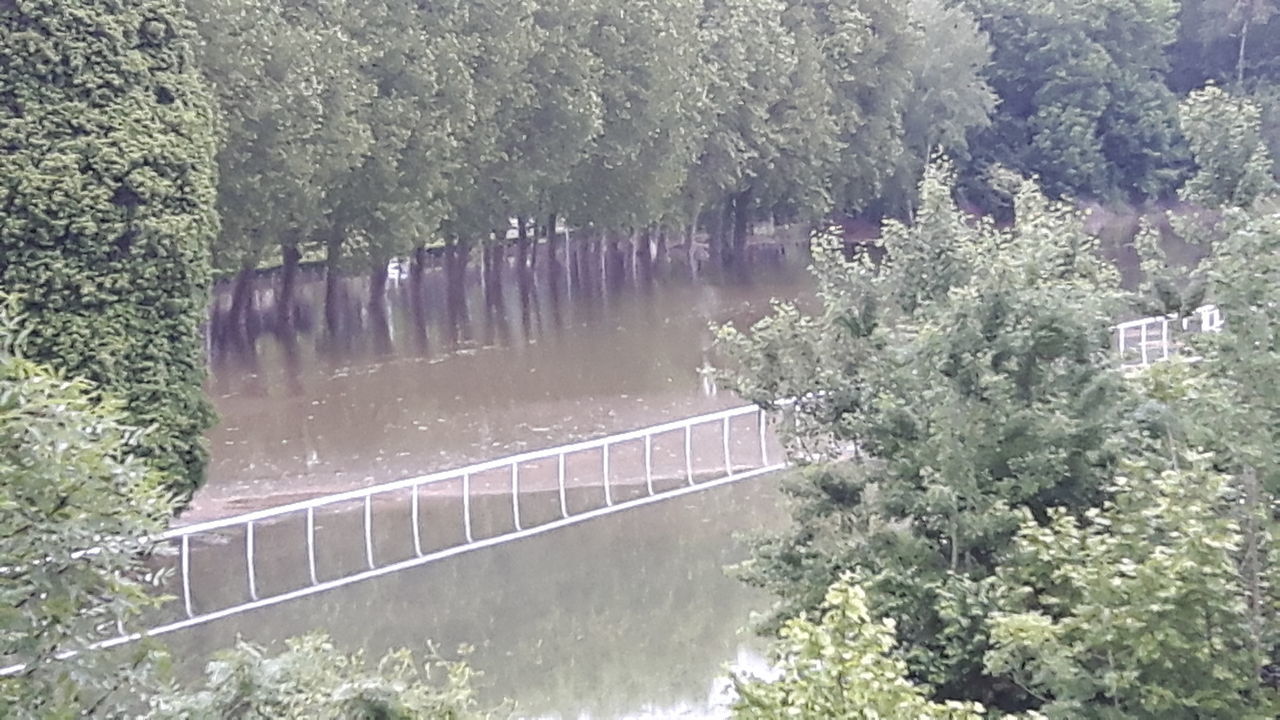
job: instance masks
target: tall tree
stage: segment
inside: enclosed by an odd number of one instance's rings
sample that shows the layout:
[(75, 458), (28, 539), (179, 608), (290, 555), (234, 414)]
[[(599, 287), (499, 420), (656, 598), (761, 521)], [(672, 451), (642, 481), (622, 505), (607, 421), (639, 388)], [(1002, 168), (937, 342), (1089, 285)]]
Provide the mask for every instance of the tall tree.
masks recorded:
[(1272, 173), (1273, 162), (1262, 132), (1262, 109), (1249, 98), (1232, 96), (1214, 85), (1190, 94), (1180, 107), (1180, 124), (1198, 168), (1183, 188), (1183, 197), (1212, 208), (1232, 207), (1245, 208), (1252, 206), (1259, 198), (1272, 194), (1280, 187)]
[(991, 49), (986, 33), (979, 28), (972, 14), (963, 6), (940, 0), (912, 0), (908, 5), (911, 25), (917, 35), (908, 58), (911, 86), (903, 107), (903, 153), (884, 189), (882, 203), (887, 213), (908, 218), (913, 210), (920, 179), (932, 155), (941, 153), (964, 165), (970, 158), (969, 138), (972, 131), (989, 127), (998, 101), (986, 77), (991, 61)]
[(187, 0), (198, 34), (197, 54), (202, 71), (215, 91), (224, 130), (224, 143), (219, 155), (218, 205), (222, 219), (221, 233), (212, 246), (215, 270), (239, 275), (233, 294), (232, 321), (240, 322), (252, 289), (253, 271), (276, 252), (284, 268), (279, 297), (282, 322), (289, 322), (297, 266), (303, 250), (326, 229), (326, 218), (338, 188), (372, 148), (372, 131), (361, 111), (370, 101), (373, 88), (359, 73), (365, 57), (337, 23), (336, 11), (321, 4), (263, 2), (259, 0)]
[(1177, 3), (1172, 0), (1101, 0), (1083, 3), (1066, 0), (967, 0), (995, 48), (990, 80), (1001, 101), (992, 128), (978, 136), (978, 166), (1002, 165), (1025, 175), (1038, 175), (1050, 193), (1092, 197), (1155, 197), (1167, 193), (1178, 179), (1182, 158), (1177, 135), (1175, 98), (1161, 81), (1167, 68), (1165, 50), (1175, 39)]
[(1131, 391), (1111, 368), (1107, 326), (1120, 301), (1115, 273), (1099, 259), (1078, 215), (1048, 201), (1029, 185), (1020, 192), (1016, 225), (1007, 229), (972, 222), (953, 204), (948, 174), (934, 168), (926, 177), (916, 224), (884, 226), (890, 263), (878, 274), (866, 264), (847, 262), (836, 246), (821, 242), (815, 260), (822, 310), (812, 317), (785, 306), (746, 335), (727, 328), (722, 334), (733, 389), (768, 408), (787, 397), (792, 455), (808, 465), (792, 484), (794, 527), (760, 545), (747, 568), (750, 579), (778, 593), (784, 619), (817, 606), (829, 584), (847, 571), (865, 578), (875, 608), (896, 621), (912, 675), (933, 686), (941, 698), (978, 700), (1005, 710), (1019, 710), (1030, 700), (1004, 679), (984, 672), (985, 615), (991, 601), (981, 581), (990, 576), (1026, 511), (1042, 519), (1051, 508), (1083, 509), (1098, 501), (1116, 460), (1112, 437), (1123, 427)]
[(140, 448), (180, 494), (187, 495), (203, 482), (206, 453), (200, 437), (213, 418), (203, 393), (204, 363), (201, 333), (210, 277), (209, 246), (219, 227), (215, 211), (215, 119), (210, 99), (191, 55), (187, 12), (177, 0), (67, 0), (63, 2), (0, 2), (0, 146), (0, 208), (0, 286), (16, 296), (32, 322), (30, 353), (70, 374), (87, 378), (124, 400), (129, 422), (153, 429)]

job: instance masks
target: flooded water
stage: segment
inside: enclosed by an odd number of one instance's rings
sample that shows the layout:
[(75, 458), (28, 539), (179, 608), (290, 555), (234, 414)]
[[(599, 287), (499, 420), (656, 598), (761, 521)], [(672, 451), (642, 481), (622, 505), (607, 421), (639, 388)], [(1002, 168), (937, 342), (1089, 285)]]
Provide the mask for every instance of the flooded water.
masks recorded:
[[(438, 269), (427, 269), (420, 284), (406, 280), (390, 288), (385, 323), (367, 309), (367, 291), (360, 281), (349, 282), (348, 324), (335, 333), (325, 328), (322, 280), (303, 283), (299, 291), (301, 318), (296, 332), (274, 333), (266, 322), (250, 340), (214, 329), (211, 351), (213, 376), (208, 387), (222, 422), (208, 435), (212, 453), (209, 481), (184, 519), (194, 520), (399, 478), (724, 408), (739, 402), (710, 388), (698, 370), (709, 364), (713, 322), (749, 322), (766, 314), (771, 299), (803, 297), (811, 287), (804, 254), (793, 248), (731, 274), (693, 276), (687, 265), (658, 263), (646, 268), (628, 252), (602, 252), (568, 264), (543, 261), (531, 272), (517, 273), (509, 266), (495, 279), (475, 268), (453, 283)], [(262, 317), (273, 317), (270, 282), (257, 293)]]
[[(211, 477), (182, 521), (191, 522), (653, 424), (741, 404), (710, 386), (699, 369), (709, 366), (714, 323), (752, 321), (767, 313), (771, 300), (806, 298), (812, 293), (803, 251), (776, 247), (734, 272), (697, 273), (687, 263), (638, 262), (630, 249), (584, 246), (557, 263), (543, 256), (533, 270), (476, 262), (462, 274), (429, 267), (419, 276), (392, 277), (385, 312), (369, 305), (367, 280), (344, 283), (337, 312), (326, 313), (323, 277), (305, 278), (297, 290), (298, 311), (287, 333), (275, 324), (273, 277), (262, 277), (244, 323), (227, 322), (228, 292), (219, 297), (211, 327), (211, 393), (222, 422), (210, 433)], [(755, 639), (741, 632), (769, 600), (724, 573), (726, 566), (745, 558), (743, 534), (783, 524), (776, 477), (764, 476), (649, 505), (190, 629), (168, 637), (187, 674), (238, 636), (270, 645), (314, 629), (326, 630), (345, 648), (380, 653), (391, 647), (472, 646), (486, 701), (515, 700), (519, 717), (554, 718), (713, 717), (729, 663), (759, 664)], [(245, 591), (243, 537), (195, 551), (192, 573), (198, 604), (240, 602)], [(260, 528), (257, 591), (267, 594), (305, 582), (306, 559), (295, 522)], [(349, 508), (317, 516), (321, 577), (364, 562), (359, 514)], [(424, 502), (424, 534), (429, 545), (457, 541), (457, 513), (446, 496), (438, 523)], [(406, 521), (390, 507), (376, 523), (378, 553), (405, 552)], [(510, 522), (510, 499), (479, 497), (476, 533)], [(694, 468), (719, 462), (719, 440), (695, 438)], [(581, 487), (569, 505), (598, 506), (597, 491)], [(621, 447), (615, 473), (627, 468)], [(733, 448), (757, 457), (759, 448)]]
[[(725, 574), (725, 567), (745, 557), (741, 531), (778, 527), (784, 520), (774, 478), (760, 477), (600, 518), (526, 539), (476, 551), (325, 593), (229, 618), (170, 636), (165, 640), (184, 661), (184, 674), (195, 674), (204, 658), (238, 637), (276, 645), (285, 638), (322, 628), (343, 647), (377, 654), (402, 646), (420, 651), (433, 641), (449, 655), (461, 644), (474, 646), (469, 662), (484, 674), (479, 692), (487, 704), (514, 699), (518, 718), (717, 718), (717, 700), (722, 699), (727, 667), (732, 663), (748, 669), (761, 666), (759, 641), (741, 630), (750, 625), (752, 613), (768, 608), (768, 599)], [(297, 569), (301, 559), (277, 553), (263, 558), (262, 577)], [(233, 571), (220, 575), (213, 570), (206, 581), (242, 589), (244, 580)], [(357, 559), (361, 551), (358, 531), (351, 534), (350, 551)]]

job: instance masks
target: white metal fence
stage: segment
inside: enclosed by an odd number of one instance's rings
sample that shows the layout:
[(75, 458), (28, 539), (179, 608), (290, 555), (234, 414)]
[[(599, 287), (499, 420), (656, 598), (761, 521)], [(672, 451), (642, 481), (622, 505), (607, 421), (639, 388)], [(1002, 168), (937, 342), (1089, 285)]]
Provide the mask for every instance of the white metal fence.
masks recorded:
[(1176, 315), (1146, 317), (1121, 323), (1112, 327), (1122, 368), (1129, 369), (1145, 367), (1153, 363), (1169, 359), (1183, 349), (1183, 339), (1188, 333), (1205, 332), (1217, 332), (1222, 329), (1224, 320), (1220, 311), (1216, 306), (1206, 305), (1181, 318)]
[[(126, 633), (101, 645), (108, 647), (311, 595), (485, 547), (538, 534), (603, 515), (769, 473), (783, 468), (781, 448), (774, 445), (765, 414), (756, 406), (745, 406), (577, 443), (515, 455), (460, 468), (392, 482), (173, 529), (161, 537), (175, 546), (177, 566), (173, 590), (180, 606), (178, 617), (144, 632)], [(241, 565), (239, 596), (217, 607), (199, 597), (193, 567), (201, 556), (209, 563)], [(295, 555), (304, 567), (294, 587), (282, 587), (261, 566), (266, 555), (289, 556), (289, 542), (306, 549)], [(428, 515), (438, 523), (444, 512), (456, 512), (457, 536), (430, 546), (425, 538)], [(319, 568), (325, 553), (352, 556), (352, 544), (358, 544), (359, 567), (345, 566), (327, 578)], [(347, 523), (358, 516), (359, 533), (344, 532), (336, 542), (324, 543), (319, 522)], [(217, 594), (228, 595), (225, 572), (212, 584)], [(264, 546), (259, 537), (270, 531), (273, 542)], [(407, 523), (390, 518), (398, 513), (407, 514)]]

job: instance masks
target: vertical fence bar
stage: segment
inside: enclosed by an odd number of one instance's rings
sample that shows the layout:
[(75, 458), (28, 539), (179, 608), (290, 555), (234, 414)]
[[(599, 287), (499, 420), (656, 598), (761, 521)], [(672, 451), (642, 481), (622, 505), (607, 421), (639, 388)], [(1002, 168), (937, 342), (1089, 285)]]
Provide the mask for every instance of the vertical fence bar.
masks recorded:
[(1148, 332), (1149, 322), (1143, 322), (1140, 327), (1141, 329), (1140, 341), (1141, 355), (1141, 363), (1144, 367), (1150, 364), (1149, 358), (1148, 337)]
[(511, 468), (511, 483), (513, 520), (514, 528), (517, 532), (522, 530), (519, 507), (519, 463), (512, 463)]
[(606, 442), (602, 447), (602, 465), (604, 488), (606, 506), (612, 506), (613, 504), (611, 493), (610, 480), (610, 445)]
[(730, 418), (727, 416), (722, 419), (722, 437), (724, 458), (726, 475), (730, 477), (734, 475), (732, 464), (730, 446)]
[(365, 559), (369, 564), (369, 570), (374, 569), (374, 496), (370, 495), (365, 495)]
[(423, 557), (423, 552), (421, 543), (420, 522), (420, 485), (414, 484), (411, 488), (412, 495), (411, 500), (411, 513), (414, 548), (416, 556)]
[(654, 487), (652, 465), (652, 435), (646, 434), (644, 438), (645, 454), (645, 476), (648, 493), (652, 497), (655, 492)]
[(181, 570), (183, 589), (183, 596), (185, 609), (187, 617), (190, 618), (194, 616), (192, 604), (190, 582), (190, 535), (184, 534), (181, 540)]
[(1118, 344), (1118, 352), (1121, 359), (1121, 363), (1124, 364), (1124, 359), (1126, 347), (1127, 326), (1121, 325), (1117, 326)]
[(312, 585), (318, 584), (315, 553), (315, 528), (314, 507), (308, 507), (306, 514), (307, 549), (309, 574), (310, 580)]
[(246, 523), (246, 558), (248, 587), (251, 600), (256, 601), (259, 599), (256, 585), (254, 552), (255, 538), (255, 523), (251, 520)]
[(688, 484), (691, 486), (695, 484), (695, 479), (693, 469), (691, 425), (686, 425), (684, 429), (684, 436), (686, 475)]
[(563, 518), (568, 518), (568, 513), (566, 491), (566, 461), (564, 452), (560, 452), (558, 456), (558, 483), (560, 507)]
[(763, 408), (760, 408), (757, 415), (758, 419), (761, 460), (761, 467), (768, 467), (767, 432), (767, 417)]
[(1169, 321), (1167, 317), (1162, 320), (1162, 335), (1161, 339), (1162, 345), (1162, 356), (1164, 360), (1168, 360), (1170, 353)]
[(463, 510), (464, 532), (465, 539), (468, 544), (474, 542), (471, 519), (470, 503), (470, 473), (463, 473)]

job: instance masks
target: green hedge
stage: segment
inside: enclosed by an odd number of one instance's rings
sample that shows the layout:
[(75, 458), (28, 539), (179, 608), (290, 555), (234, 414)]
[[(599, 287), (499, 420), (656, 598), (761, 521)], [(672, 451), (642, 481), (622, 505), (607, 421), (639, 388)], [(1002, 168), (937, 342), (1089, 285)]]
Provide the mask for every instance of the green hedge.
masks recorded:
[(213, 107), (191, 58), (185, 12), (177, 0), (0, 0), (0, 288), (16, 297), (33, 330), (27, 345), (28, 356), (91, 380), (124, 402), (130, 423), (152, 428), (142, 450), (185, 496), (202, 482), (206, 455), (200, 438), (213, 416), (202, 390), (204, 367), (200, 325), (205, 312), (210, 274), (208, 249), (215, 234), (216, 123)]

